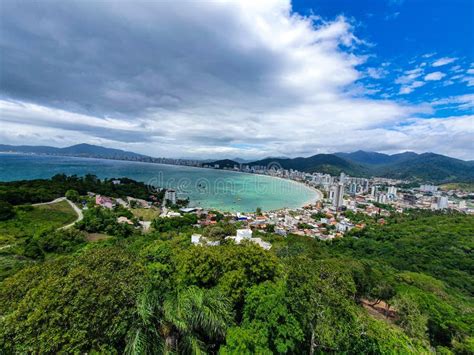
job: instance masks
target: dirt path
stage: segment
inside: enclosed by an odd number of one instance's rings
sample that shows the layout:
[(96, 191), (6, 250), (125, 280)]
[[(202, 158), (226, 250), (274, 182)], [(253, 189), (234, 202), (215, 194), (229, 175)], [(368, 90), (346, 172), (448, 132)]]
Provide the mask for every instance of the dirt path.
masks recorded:
[(63, 226), (57, 229), (66, 229), (71, 227), (76, 223), (82, 220), (83, 218), (83, 214), (81, 210), (71, 201), (69, 200), (65, 197), (61, 197), (54, 200), (48, 202), (33, 204), (33, 206), (37, 206), (53, 204), (58, 203), (63, 201), (67, 201), (71, 207), (76, 213), (78, 217), (75, 221), (67, 225)]
[(82, 211), (71, 201), (65, 198), (64, 198), (70, 205), (76, 213), (78, 216), (78, 218), (73, 222), (65, 226), (58, 228), (61, 229), (66, 229), (71, 227), (76, 223), (82, 220), (84, 216), (83, 215)]
[(62, 197), (55, 199), (51, 201), (47, 202), (32, 204), (32, 206), (36, 206), (47, 205), (61, 202), (67, 199), (65, 198), (67, 197)]

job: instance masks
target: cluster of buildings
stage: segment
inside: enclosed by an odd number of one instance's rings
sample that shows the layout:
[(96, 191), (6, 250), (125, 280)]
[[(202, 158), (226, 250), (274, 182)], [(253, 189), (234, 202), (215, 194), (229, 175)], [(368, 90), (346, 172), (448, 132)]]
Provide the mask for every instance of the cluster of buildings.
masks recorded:
[[(386, 218), (392, 213), (414, 208), (436, 210), (442, 210), (451, 209), (466, 213), (474, 214), (474, 195), (459, 190), (441, 191), (437, 186), (425, 184), (414, 188), (406, 188), (408, 181), (380, 178), (364, 178), (347, 176), (343, 173), (336, 177), (328, 174), (315, 173), (311, 174), (282, 169), (258, 170), (258, 166), (252, 172), (296, 180), (321, 190), (325, 195), (322, 200), (299, 209), (287, 209), (260, 213), (243, 213), (228, 214), (233, 220), (244, 223), (246, 230), (257, 230), (265, 232), (269, 231), (284, 236), (288, 234), (302, 235), (325, 240), (341, 237), (347, 232), (355, 228), (361, 229), (366, 227), (359, 217), (352, 221), (353, 216), (365, 215), (371, 217), (379, 224), (384, 224)], [(210, 215), (200, 222), (204, 226), (216, 223)], [(241, 234), (230, 238), (238, 242), (243, 239)]]
[[(229, 240), (233, 240), (236, 244), (240, 244), (243, 242), (249, 242), (254, 243), (258, 245), (265, 250), (270, 250), (272, 246), (271, 243), (263, 241), (262, 238), (252, 236), (253, 234), (252, 230), (248, 228), (244, 229), (237, 229), (235, 236), (228, 236), (224, 239)], [(194, 245), (200, 245), (215, 246), (220, 245), (220, 241), (212, 241), (205, 237), (200, 234), (193, 234), (191, 237), (191, 243)]]
[[(271, 232), (284, 236), (292, 234), (327, 240), (341, 237), (354, 228), (363, 229), (365, 225), (360, 216), (365, 215), (373, 218), (377, 223), (384, 224), (386, 218), (392, 213), (415, 208), (437, 210), (453, 209), (461, 212), (474, 214), (474, 194), (456, 190), (443, 191), (434, 185), (425, 184), (411, 188), (408, 181), (380, 178), (372, 178), (352, 177), (342, 173), (338, 176), (320, 173), (307, 173), (291, 170), (253, 166), (238, 167), (238, 170), (295, 180), (317, 189), (323, 193), (322, 199), (300, 209), (285, 209), (260, 213), (223, 213), (225, 218), (231, 223), (239, 223), (239, 228), (235, 236), (229, 236), (225, 238), (239, 244), (246, 240), (256, 244), (267, 250), (271, 249), (271, 244), (253, 235), (258, 231), (266, 233)], [(177, 194), (175, 190), (169, 189), (165, 191), (161, 217), (176, 217), (186, 213), (197, 213), (199, 221), (197, 227), (206, 227), (218, 223), (216, 214), (197, 208), (190, 207), (171, 210), (166, 209), (166, 201), (176, 205)], [(111, 209), (118, 203), (127, 207), (134, 203), (148, 209), (152, 203), (142, 200), (129, 198), (125, 201), (96, 195), (95, 200), (96, 204)], [(200, 234), (193, 234), (191, 238), (192, 245), (219, 245), (218, 241), (209, 240)], [(120, 223), (130, 223), (126, 219)]]
[[(352, 177), (342, 173), (338, 176), (321, 173), (306, 173), (291, 169), (283, 169), (277, 166), (263, 166), (235, 165), (233, 170), (266, 175), (289, 179), (301, 182), (318, 189), (323, 192), (332, 206), (337, 209), (346, 208), (358, 203), (365, 202), (381, 205), (389, 205), (391, 210), (402, 211), (409, 208), (417, 208), (437, 210), (452, 209), (467, 213), (474, 213), (474, 196), (460, 190), (441, 191), (436, 185), (423, 184), (415, 188), (406, 188), (411, 181), (374, 177), (370, 178)], [(219, 166), (209, 166), (207, 167), (219, 168)]]

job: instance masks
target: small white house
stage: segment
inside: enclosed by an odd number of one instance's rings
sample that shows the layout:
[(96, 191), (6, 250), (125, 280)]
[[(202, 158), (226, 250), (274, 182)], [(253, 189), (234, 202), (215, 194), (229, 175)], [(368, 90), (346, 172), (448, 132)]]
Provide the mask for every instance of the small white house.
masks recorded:
[(199, 245), (216, 246), (220, 245), (220, 242), (218, 241), (211, 241), (204, 237), (200, 234), (193, 234), (191, 237), (191, 243), (194, 245)]
[(191, 242), (193, 245), (197, 245), (201, 243), (200, 242), (202, 235), (200, 234), (192, 234), (191, 238)]
[(252, 238), (252, 230), (250, 229), (238, 229), (236, 235), (236, 242), (239, 243), (240, 243), (240, 241), (244, 239), (248, 239)]
[(270, 243), (264, 241), (260, 238), (252, 238), (252, 231), (249, 229), (238, 229), (236, 235), (237, 236), (229, 236), (225, 238), (234, 240), (236, 244), (240, 244), (243, 240), (247, 240), (257, 244), (261, 247), (266, 250), (268, 250), (272, 247)]
[(139, 223), (141, 226), (143, 230), (143, 231), (147, 231), (150, 230), (151, 225), (151, 221), (139, 221)]
[(251, 238), (251, 241), (257, 244), (265, 250), (267, 250), (271, 249), (272, 246), (271, 243), (266, 242), (264, 241), (260, 238)]

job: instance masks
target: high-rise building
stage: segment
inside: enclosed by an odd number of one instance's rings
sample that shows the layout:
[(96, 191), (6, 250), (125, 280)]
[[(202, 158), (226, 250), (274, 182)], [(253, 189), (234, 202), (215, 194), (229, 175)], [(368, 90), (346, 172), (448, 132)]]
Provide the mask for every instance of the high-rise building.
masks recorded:
[(422, 192), (430, 192), (432, 193), (437, 191), (438, 187), (433, 185), (421, 185), (419, 189)]
[(335, 184), (330, 187), (328, 196), (331, 201), (332, 201), (332, 205), (336, 208), (342, 207), (343, 205), (344, 188), (344, 184), (338, 183), (339, 184)]
[(389, 186), (388, 189), (388, 194), (391, 195), (396, 196), (397, 192), (397, 188), (394, 186)]
[(379, 203), (383, 203), (383, 204), (387, 202), (387, 195), (382, 193), (380, 194), (378, 194), (376, 200)]
[(369, 181), (366, 179), (364, 179), (363, 182), (363, 192), (368, 192), (369, 188)]
[(371, 195), (374, 199), (375, 198), (378, 191), (378, 186), (373, 185), (371, 188)]
[(346, 179), (346, 176), (343, 171), (342, 173), (341, 171), (340, 175), (339, 182), (343, 184), (344, 184)]
[(329, 185), (328, 194), (328, 199), (332, 201), (334, 201), (335, 196), (337, 191), (337, 189), (336, 185), (331, 185), (330, 187)]
[(170, 189), (165, 191), (165, 200), (169, 200), (172, 204), (176, 204), (176, 191)]
[(440, 196), (439, 198), (438, 196), (437, 207), (439, 209), (444, 209), (448, 208), (448, 197), (446, 196)]
[(352, 182), (349, 186), (349, 193), (353, 195), (355, 195), (356, 194), (358, 189), (358, 185), (354, 182)]

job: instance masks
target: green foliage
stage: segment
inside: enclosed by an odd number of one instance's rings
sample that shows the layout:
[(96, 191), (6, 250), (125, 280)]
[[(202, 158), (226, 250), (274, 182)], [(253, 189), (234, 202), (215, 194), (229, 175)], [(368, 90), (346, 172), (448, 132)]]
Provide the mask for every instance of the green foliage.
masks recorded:
[[(474, 284), (471, 274), (474, 267), (474, 260), (468, 256), (474, 248), (474, 216), (450, 212), (444, 213), (425, 211), (412, 211), (408, 214), (398, 214), (391, 218), (387, 219), (387, 224), (383, 226), (371, 226), (360, 231), (350, 232), (348, 236), (327, 245), (334, 252), (352, 256), (356, 258), (369, 258), (388, 264), (397, 269), (426, 273), (446, 282), (452, 286), (470, 293), (474, 293)], [(350, 238), (353, 233), (357, 235), (358, 239)]]
[(115, 209), (114, 210), (100, 207), (94, 207), (84, 211), (84, 218), (76, 224), (76, 228), (91, 233), (103, 233), (121, 238), (130, 237), (134, 232), (134, 226), (124, 223), (118, 223), (117, 218), (125, 215), (125, 217), (132, 216), (131, 212), (120, 207)]
[(144, 183), (135, 181), (127, 178), (120, 178), (121, 184), (114, 184), (112, 179), (99, 180), (95, 175), (87, 175), (83, 177), (73, 176), (67, 176), (63, 174), (59, 174), (49, 179), (43, 179), (6, 182), (0, 182), (0, 200), (8, 202), (15, 205), (30, 203), (47, 202), (59, 197), (65, 196), (66, 193), (74, 190), (80, 195), (85, 195), (90, 191), (103, 195), (114, 197), (124, 197), (129, 196), (148, 200), (150, 196), (154, 196), (159, 199), (162, 198), (161, 194), (155, 192)]
[(412, 298), (408, 296), (404, 295), (395, 300), (394, 306), (397, 311), (398, 318), (397, 323), (410, 337), (423, 339), (426, 335), (427, 329), (427, 316), (421, 313), (417, 302)]
[(77, 214), (65, 200), (58, 203), (36, 206), (15, 206), (15, 216), (5, 221), (0, 221), (0, 244), (14, 244), (20, 239), (33, 236), (40, 233), (45, 230), (56, 229), (62, 226), (70, 223), (76, 220)]
[(0, 201), (0, 221), (4, 221), (12, 218), (15, 216), (15, 212), (13, 206), (9, 203), (5, 201)]
[[(77, 229), (59, 230), (48, 223), (55, 218), (51, 211), (38, 213), (44, 206), (16, 206), (16, 217), (0, 223), (2, 229), (20, 218), (27, 226), (33, 215), (39, 228), (30, 227), (14, 230), (12, 242), (2, 239), (7, 248), (0, 250), (0, 278), (11, 275), (0, 284), (0, 353), (131, 353), (136, 354), (181, 353), (264, 354), (283, 353), (298, 354), (316, 353), (415, 354), (432, 352), (469, 354), (473, 352), (472, 251), (474, 230), (472, 215), (415, 211), (386, 218), (387, 224), (382, 227), (369, 217), (354, 216), (367, 224), (366, 228), (329, 243), (294, 235), (283, 237), (270, 233), (262, 234), (273, 246), (269, 252), (250, 242), (239, 245), (222, 240), (224, 236), (234, 234), (237, 225), (220, 216), (217, 224), (202, 229), (195, 226), (197, 216), (189, 214), (174, 218), (156, 218), (153, 231), (143, 234), (132, 226), (117, 223), (117, 216), (133, 218), (129, 210), (119, 207), (111, 210), (93, 207), (86, 211)], [(208, 238), (222, 241), (220, 246), (195, 246), (190, 243), (191, 233), (202, 233)], [(88, 244), (82, 231), (112, 235), (106, 242)]]
[(73, 202), (78, 202), (80, 198), (80, 196), (78, 192), (75, 190), (71, 189), (66, 191), (65, 196), (66, 198)]
[[(473, 317), (472, 304), (474, 260), (468, 256), (474, 247), (474, 217), (452, 212), (435, 212), (414, 210), (406, 214), (396, 214), (388, 219), (385, 226), (374, 225), (355, 233), (350, 233), (343, 239), (321, 245), (328, 253), (338, 257), (344, 256), (358, 259), (369, 258), (379, 264), (377, 269), (381, 271), (385, 264), (393, 270), (393, 275), (385, 277), (378, 282), (370, 282), (372, 291), (364, 293), (364, 297), (374, 300), (381, 299), (377, 294), (386, 298), (395, 295), (396, 303), (405, 298), (412, 301), (419, 310), (420, 314), (413, 310), (406, 315), (408, 321), (413, 317), (421, 322), (406, 326), (409, 334), (421, 338), (422, 319), (427, 318), (428, 337), (433, 346), (452, 348), (455, 343), (462, 347), (466, 346), (473, 332), (469, 327)], [(407, 305), (402, 302), (402, 309), (406, 311)], [(349, 237), (356, 234), (358, 239)]]
[(166, 232), (174, 230), (178, 230), (185, 229), (197, 223), (197, 219), (196, 215), (192, 214), (186, 214), (181, 217), (161, 217), (154, 219), (152, 225), (155, 230), (159, 232)]
[(239, 245), (229, 244), (214, 248), (191, 248), (187, 250), (179, 255), (178, 262), (178, 280), (187, 285), (196, 285), (200, 287), (209, 288), (218, 286), (222, 293), (231, 299), (235, 310), (240, 314), (242, 311), (242, 306), (246, 289), (256, 284), (269, 280), (273, 280), (278, 275), (277, 260), (272, 254), (265, 251), (258, 246), (250, 243)]
[(221, 221), (214, 225), (209, 226), (204, 229), (203, 231), (203, 235), (207, 238), (211, 239), (212, 240), (216, 240), (223, 241), (226, 236), (235, 235), (237, 227), (233, 224), (225, 223)]
[(35, 236), (34, 238), (37, 242), (42, 251), (46, 253), (70, 253), (77, 249), (77, 247), (85, 243), (85, 239), (84, 234), (79, 231), (75, 229), (69, 229), (65, 230), (53, 230), (45, 231)]
[(13, 353), (54, 353), (59, 352), (74, 353), (94, 351), (109, 352), (123, 348), (124, 337), (130, 326), (136, 297), (141, 287), (143, 270), (138, 266), (131, 255), (117, 248), (92, 250), (79, 257), (66, 257), (25, 269), (4, 281), (0, 290), (0, 341), (2, 352)]
[(326, 218), (326, 214), (322, 212), (319, 212), (312, 214), (311, 217), (313, 219), (316, 221), (318, 221), (322, 218)]
[[(258, 285), (254, 286), (249, 289), (246, 296), (243, 318), (241, 325), (242, 332), (236, 331), (229, 333), (228, 344), (225, 348), (224, 353), (228, 352), (235, 353), (243, 351), (251, 353), (256, 352), (281, 353), (286, 353), (295, 351), (297, 346), (304, 338), (303, 333), (298, 323), (293, 314), (289, 310), (286, 300), (286, 290), (285, 283), (281, 281), (277, 283), (268, 281)], [(253, 336), (242, 336), (242, 334), (253, 334)]]
[(314, 229), (314, 227), (313, 226), (306, 223), (301, 222), (299, 223), (298, 224), (298, 228), (301, 229)]
[(149, 289), (139, 297), (137, 309), (135, 327), (129, 332), (126, 353), (132, 354), (151, 353), (166, 353), (172, 351), (183, 354), (198, 353), (215, 350), (220, 342), (224, 339), (227, 328), (232, 319), (228, 300), (215, 290), (206, 290), (195, 287), (188, 288), (176, 290), (164, 295)]

